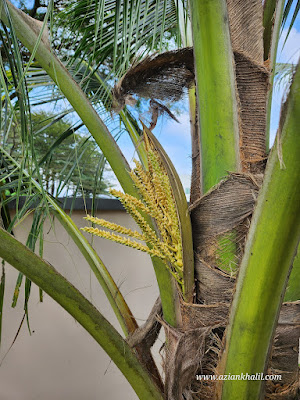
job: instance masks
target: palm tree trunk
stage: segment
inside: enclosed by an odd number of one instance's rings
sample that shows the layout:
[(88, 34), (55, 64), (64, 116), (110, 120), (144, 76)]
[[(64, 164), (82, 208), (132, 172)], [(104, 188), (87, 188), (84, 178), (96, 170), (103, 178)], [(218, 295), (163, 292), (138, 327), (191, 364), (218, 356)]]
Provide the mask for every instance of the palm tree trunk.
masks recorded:
[[(194, 123), (192, 130), (192, 161), (191, 214), (195, 255), (196, 295), (196, 304), (182, 304), (182, 312), (183, 326), (180, 332), (166, 327), (167, 338), (166, 363), (166, 397), (171, 400), (180, 398), (195, 399), (219, 399), (214, 381), (195, 381), (195, 374), (215, 374), (218, 370), (219, 361), (223, 350), (226, 328), (240, 263), (243, 256), (245, 242), (256, 200), (263, 178), (267, 157), (266, 145), (267, 105), (270, 89), (269, 84), (270, 68), (264, 61), (263, 24), (263, 6), (261, 0), (242, 1), (234, 0), (227, 0), (227, 5), (232, 47), (234, 54), (234, 64), (239, 121), (239, 141), (240, 157), (242, 169), (240, 173), (233, 173), (206, 194), (201, 195), (201, 171), (203, 171), (203, 162), (197, 149), (201, 148), (201, 135), (205, 134), (203, 127), (199, 138), (196, 115), (191, 114), (191, 119)], [(266, 374), (282, 374), (281, 382), (269, 380), (265, 387), (265, 399), (284, 399), (297, 400), (299, 393), (299, 373), (298, 360), (300, 327), (299, 329), (300, 312), (299, 303), (283, 303), (270, 355), (269, 365)], [(219, 255), (234, 252), (234, 262)], [(232, 264), (225, 268), (224, 261)]]

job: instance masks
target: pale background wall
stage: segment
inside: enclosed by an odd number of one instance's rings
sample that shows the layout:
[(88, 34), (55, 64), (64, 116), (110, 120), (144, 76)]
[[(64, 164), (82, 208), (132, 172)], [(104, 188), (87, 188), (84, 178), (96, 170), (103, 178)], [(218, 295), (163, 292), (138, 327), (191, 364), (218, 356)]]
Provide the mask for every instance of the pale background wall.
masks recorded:
[[(21, 291), (17, 308), (13, 310), (10, 306), (18, 271), (6, 265), (6, 287), (3, 322), (2, 342), (0, 356), (0, 400), (92, 400), (111, 399), (133, 400), (138, 399), (126, 380), (100, 347), (78, 323), (45, 294), (43, 303), (39, 302), (38, 288), (33, 284), (29, 307), (32, 335), (30, 336), (25, 322), (17, 340), (3, 361), (3, 358), (14, 338), (23, 314), (23, 290)], [(140, 324), (145, 320), (158, 295), (158, 291), (150, 257), (133, 249), (99, 238), (94, 238), (94, 246), (115, 280), (121, 287), (122, 293)], [(44, 234), (45, 239), (44, 250), (44, 257), (94, 303), (111, 323), (121, 331), (100, 286), (91, 273), (86, 262), (57, 220), (52, 230), (49, 222), (45, 225)], [(106, 211), (96, 214), (100, 217), (136, 229), (132, 220), (124, 211)], [(30, 216), (15, 229), (16, 237), (24, 243), (32, 221)], [(84, 212), (75, 211), (72, 217), (78, 227), (85, 226)], [(158, 343), (155, 350), (156, 356), (159, 360), (158, 351), (160, 344)]]

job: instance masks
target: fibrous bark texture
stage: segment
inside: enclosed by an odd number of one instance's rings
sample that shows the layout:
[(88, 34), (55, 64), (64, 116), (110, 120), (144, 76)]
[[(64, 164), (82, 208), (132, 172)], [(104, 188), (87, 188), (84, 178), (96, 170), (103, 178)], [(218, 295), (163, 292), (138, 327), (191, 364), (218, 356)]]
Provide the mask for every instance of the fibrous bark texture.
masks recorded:
[(166, 340), (167, 344), (166, 349), (165, 363), (164, 368), (166, 372), (165, 391), (166, 398), (169, 400), (177, 400), (183, 398), (187, 400), (192, 400), (193, 398), (190, 388), (190, 383), (193, 379), (198, 368), (199, 362), (203, 357), (205, 349), (205, 342), (210, 329), (209, 327), (198, 326), (193, 328), (187, 325), (188, 329), (175, 329), (165, 324)]
[[(223, 349), (222, 345), (231, 303), (235, 288), (236, 276), (219, 268), (218, 251), (220, 244), (219, 238), (230, 231), (236, 232), (233, 238), (237, 244), (236, 251), (236, 262), (239, 266), (243, 254), (245, 241), (253, 210), (262, 180), (261, 174), (255, 176), (247, 174), (232, 174), (191, 206), (191, 212), (193, 216), (193, 235), (195, 242), (195, 247), (196, 298), (198, 305), (185, 305), (183, 315), (188, 315), (183, 320), (185, 326), (194, 329), (201, 327), (209, 328), (206, 334), (205, 338), (201, 337), (202, 350), (198, 362), (197, 374), (203, 374), (208, 375), (216, 373), (219, 357)], [(298, 364), (300, 325), (300, 302), (294, 303), (284, 303), (281, 310), (272, 348), (268, 368), (266, 374), (279, 374), (283, 377), (281, 381), (268, 381), (266, 387), (266, 399), (284, 399), (295, 400), (299, 398), (299, 371)], [(213, 380), (197, 381), (194, 376), (189, 387), (194, 400), (215, 399), (215, 388)]]
[[(243, 171), (254, 173), (264, 172), (266, 159), (266, 106), (269, 83), (269, 72), (264, 66), (261, 57), (250, 58), (252, 51), (248, 50), (246, 45), (243, 41), (241, 46), (236, 45), (234, 53), (238, 102), (239, 106), (240, 126), (240, 149)], [(192, 48), (187, 48), (148, 57), (139, 63), (132, 66), (114, 87), (113, 92), (113, 109), (117, 112), (132, 101), (132, 95), (149, 99), (158, 99), (164, 101), (176, 101), (194, 84), (194, 65)], [(192, 157), (198, 157), (200, 146), (198, 136), (198, 128), (196, 125), (192, 137)], [(192, 178), (199, 176), (200, 159), (193, 161)], [(197, 177), (193, 182), (193, 192), (200, 191), (200, 182)], [(151, 123), (151, 128), (155, 126), (158, 114), (152, 106), (152, 119), (156, 121)], [(164, 107), (167, 114), (176, 120), (168, 108), (161, 104), (160, 113)], [(236, 40), (238, 44), (243, 39), (240, 38)], [(196, 200), (193, 195), (192, 201)], [(254, 47), (257, 48), (257, 42)]]
[(275, 333), (274, 343), (272, 349), (270, 362), (268, 368), (268, 374), (280, 374), (282, 378), (281, 382), (272, 381), (268, 381), (266, 387), (266, 400), (290, 400), (299, 399), (300, 395), (299, 390), (299, 369), (297, 368), (299, 355), (300, 321), (300, 301), (297, 302), (285, 303), (282, 306), (277, 327)]
[(167, 340), (165, 362), (166, 380), (165, 384), (167, 400), (196, 399), (214, 399), (214, 381), (197, 381), (194, 375), (199, 374), (211, 375), (215, 373), (220, 353), (222, 349), (222, 339), (226, 325), (235, 284), (235, 277), (223, 271), (216, 267), (218, 260), (218, 238), (233, 229), (239, 232), (240, 248), (239, 253), (242, 254), (248, 220), (252, 213), (259, 187), (260, 176), (255, 177), (244, 174), (232, 174), (191, 206), (194, 224), (194, 236), (196, 247), (195, 269), (197, 281), (196, 298), (198, 304), (181, 303), (182, 327), (175, 329), (170, 327), (164, 323)]
[(156, 54), (144, 58), (141, 62), (134, 64), (118, 82), (113, 89), (112, 93), (114, 98), (113, 105), (113, 109), (117, 112), (124, 106), (133, 94), (148, 99), (154, 99), (176, 101), (180, 99), (184, 92), (185, 88), (190, 87), (194, 82), (194, 74), (193, 51), (189, 47), (188, 50), (184, 49), (166, 52), (158, 55)]
[[(189, 323), (195, 324), (197, 321), (210, 329), (205, 340), (204, 356), (200, 359), (197, 374), (211, 375), (215, 374), (220, 354), (222, 350), (222, 342), (234, 290), (236, 278), (234, 271), (225, 271), (220, 268), (220, 254), (226, 251), (226, 247), (231, 245), (231, 239), (235, 244), (235, 265), (239, 265), (243, 252), (246, 235), (262, 179), (262, 175), (253, 176), (249, 174), (230, 174), (228, 178), (223, 180), (209, 192), (196, 201), (190, 208), (193, 220), (193, 235), (195, 247), (196, 298), (198, 306), (189, 305), (189, 313), (192, 317)], [(191, 384), (191, 392), (193, 392), (193, 399), (215, 399), (215, 388), (214, 381), (206, 380), (198, 381), (194, 378)], [(232, 238), (226, 234), (234, 231)], [(224, 234), (226, 239), (224, 244)]]
[(201, 162), (200, 155), (201, 157), (200, 144), (200, 136), (199, 119), (197, 109), (197, 101), (195, 88), (191, 88), (189, 91), (190, 109), (190, 117), (191, 137), (192, 159), (192, 172), (191, 176), (190, 197), (190, 203), (193, 204), (196, 200), (200, 198), (201, 194)]
[(231, 37), (233, 51), (237, 51), (244, 54), (258, 63), (263, 63), (263, 27), (262, 23), (263, 17), (263, 6), (261, 0), (249, 0), (245, 1), (237, 0), (227, 0), (227, 3)]
[[(232, 173), (209, 192), (203, 195), (200, 182), (201, 170), (200, 148), (201, 140), (196, 113), (191, 116), (194, 126), (192, 130), (192, 161), (191, 212), (195, 257), (196, 293), (195, 300), (196, 304), (181, 303), (183, 325), (176, 330), (162, 321), (167, 337), (164, 369), (166, 373), (165, 388), (166, 400), (213, 400), (215, 396), (215, 386), (213, 381), (208, 380), (196, 381), (195, 374), (214, 374), (217, 369), (235, 285), (247, 235), (267, 160), (266, 143), (266, 125), (267, 99), (269, 88), (269, 68), (264, 63), (263, 32), (263, 6), (261, 0), (227, 0), (228, 14), (234, 59), (239, 120), (240, 155), (242, 167), (242, 173)], [(193, 52), (193, 48), (186, 48), (157, 55), (153, 55), (134, 65), (121, 79), (113, 90), (115, 111), (119, 110), (130, 100), (130, 96), (135, 95), (149, 99), (168, 100), (177, 100), (189, 89), (193, 86), (195, 78)], [(300, 303), (283, 304), (270, 355), (268, 374), (282, 374), (282, 381), (269, 381), (266, 386), (266, 399), (281, 399), (296, 400), (299, 395), (299, 374), (298, 361), (300, 326)]]
[(262, 65), (257, 63), (249, 58), (244, 53), (235, 52), (236, 78), (239, 99), (240, 127), (240, 151), (243, 170), (253, 173), (263, 172), (266, 161), (266, 108), (269, 83), (269, 74), (266, 68)]
[(230, 29), (232, 45), (235, 57), (236, 81), (240, 107), (239, 111), (240, 117), (240, 151), (243, 170), (249, 172), (256, 173), (264, 171), (266, 155), (266, 108), (269, 79), (269, 74), (263, 63), (263, 56), (264, 52), (263, 43), (263, 6), (261, 0), (251, 0), (247, 1), (233, 0), (227, 0)]

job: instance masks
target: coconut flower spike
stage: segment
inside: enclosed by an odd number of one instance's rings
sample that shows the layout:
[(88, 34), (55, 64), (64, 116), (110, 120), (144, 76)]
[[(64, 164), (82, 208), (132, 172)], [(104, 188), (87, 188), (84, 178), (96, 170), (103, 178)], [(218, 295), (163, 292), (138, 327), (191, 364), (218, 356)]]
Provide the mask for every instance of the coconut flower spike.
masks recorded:
[[(130, 172), (130, 174), (140, 194), (140, 199), (116, 190), (110, 190), (111, 194), (118, 198), (126, 210), (133, 218), (139, 227), (141, 232), (136, 231), (105, 220), (87, 215), (85, 219), (89, 221), (93, 224), (100, 226), (108, 230), (99, 229), (94, 227), (88, 227), (82, 228), (83, 231), (147, 253), (152, 257), (156, 256), (160, 258), (183, 290), (183, 269), (182, 248), (178, 216), (177, 215), (175, 202), (168, 176), (160, 159), (159, 153), (153, 148), (146, 134), (144, 137), (149, 171), (145, 171), (140, 163), (135, 160), (136, 167)], [(157, 228), (155, 232), (144, 217), (145, 214), (149, 215), (154, 221)]]

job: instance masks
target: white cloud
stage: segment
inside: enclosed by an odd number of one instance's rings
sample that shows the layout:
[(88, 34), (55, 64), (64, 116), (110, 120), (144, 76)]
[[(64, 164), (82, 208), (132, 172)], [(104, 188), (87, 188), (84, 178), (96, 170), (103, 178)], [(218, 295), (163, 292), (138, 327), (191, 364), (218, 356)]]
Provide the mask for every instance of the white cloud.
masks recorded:
[(279, 41), (278, 52), (278, 61), (281, 62), (297, 63), (299, 59), (300, 55), (300, 33), (297, 29), (293, 27), (290, 32), (287, 40), (283, 48), (282, 47), (286, 37), (288, 30), (289, 29), (284, 29), (281, 36)]

